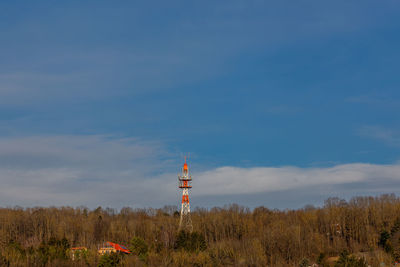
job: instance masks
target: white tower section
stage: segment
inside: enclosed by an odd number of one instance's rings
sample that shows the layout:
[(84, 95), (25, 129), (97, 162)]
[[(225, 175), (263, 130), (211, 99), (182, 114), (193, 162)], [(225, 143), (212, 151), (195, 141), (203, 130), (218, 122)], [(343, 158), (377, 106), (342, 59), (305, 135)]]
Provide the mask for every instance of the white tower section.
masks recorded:
[(191, 183), (192, 180), (190, 175), (188, 166), (186, 162), (186, 156), (185, 158), (185, 162), (182, 169), (182, 173), (178, 176), (179, 182), (179, 186), (182, 190), (182, 204), (181, 208), (180, 217), (179, 230), (185, 230), (191, 232), (193, 231), (192, 220), (191, 222), (190, 212), (189, 191), (190, 188), (192, 188)]

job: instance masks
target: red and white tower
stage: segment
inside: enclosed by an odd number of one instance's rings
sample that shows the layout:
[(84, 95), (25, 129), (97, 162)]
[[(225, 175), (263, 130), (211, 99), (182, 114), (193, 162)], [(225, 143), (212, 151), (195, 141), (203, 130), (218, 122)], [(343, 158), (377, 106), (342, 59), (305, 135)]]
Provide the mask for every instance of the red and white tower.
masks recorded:
[(183, 166), (181, 175), (178, 175), (179, 182), (179, 186), (182, 190), (182, 204), (181, 208), (180, 217), (179, 230), (185, 230), (191, 232), (192, 232), (193, 229), (192, 222), (190, 215), (189, 191), (190, 188), (192, 188), (191, 183), (192, 179), (189, 173), (189, 170), (188, 165), (186, 161), (186, 157), (185, 156), (185, 161)]

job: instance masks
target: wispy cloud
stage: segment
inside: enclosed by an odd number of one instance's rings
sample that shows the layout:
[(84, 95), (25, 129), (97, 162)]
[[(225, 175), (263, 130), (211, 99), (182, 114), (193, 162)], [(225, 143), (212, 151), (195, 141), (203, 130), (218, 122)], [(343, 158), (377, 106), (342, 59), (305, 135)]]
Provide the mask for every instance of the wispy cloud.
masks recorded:
[[(99, 86), (95, 87), (96, 80), (86, 73), (80, 73), (76, 72), (70, 73), (52, 73), (52, 71), (38, 72), (27, 71), (25, 72), (13, 72), (0, 74), (0, 105), (3, 107), (13, 106), (22, 107), (28, 107), (36, 104), (43, 105), (43, 103), (50, 105), (55, 102), (68, 101), (70, 102), (76, 100), (77, 96), (84, 99), (88, 98), (93, 99), (98, 98), (104, 94), (104, 88)], [(93, 88), (90, 90), (86, 89)]]
[(380, 108), (398, 108), (400, 104), (400, 100), (397, 98), (393, 96), (389, 96), (380, 94), (363, 94), (365, 95), (361, 95), (345, 98), (345, 102), (351, 103), (362, 104), (379, 107)]
[(400, 145), (400, 132), (395, 130), (386, 128), (379, 126), (364, 126), (359, 129), (358, 128), (357, 134), (361, 136), (381, 141), (387, 144), (387, 145), (399, 147)]
[[(112, 90), (112, 95), (159, 89), (167, 89), (189, 84), (193, 84), (231, 72), (240, 56), (256, 52), (257, 54), (272, 55), (285, 44), (293, 44), (300, 40), (315, 40), (328, 35), (337, 35), (358, 31), (370, 23), (370, 12), (376, 12), (376, 8), (371, 8), (372, 4), (365, 3), (362, 7), (344, 1), (330, 5), (326, 3), (316, 3), (312, 5), (258, 2), (244, 4), (240, 1), (232, 1), (228, 3), (181, 6), (186, 11), (179, 16), (167, 16), (177, 8), (169, 5), (162, 6), (163, 12), (154, 16), (159, 19), (148, 21), (148, 5), (124, 5), (124, 8), (106, 5), (95, 10), (91, 5), (79, 5), (80, 14), (68, 9), (46, 7), (50, 10), (42, 17), (41, 6), (32, 6), (31, 19), (15, 13), (16, 24), (8, 23), (2, 34), (0, 48), (5, 51), (0, 66), (0, 104), (6, 105), (17, 104), (27, 105), (35, 101), (46, 102), (50, 99), (56, 102), (66, 98), (93, 98), (105, 94), (107, 98)], [(118, 12), (120, 19), (112, 19), (113, 12)], [(46, 14), (55, 14), (50, 21)], [(111, 43), (104, 36), (114, 37)], [(137, 25), (146, 25), (145, 29)]]

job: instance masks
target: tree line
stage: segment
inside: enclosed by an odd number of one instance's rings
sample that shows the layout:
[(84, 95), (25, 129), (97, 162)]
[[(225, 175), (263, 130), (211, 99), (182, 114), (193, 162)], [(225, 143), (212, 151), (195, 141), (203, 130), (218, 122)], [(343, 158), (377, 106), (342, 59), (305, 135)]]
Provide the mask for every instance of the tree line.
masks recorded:
[[(234, 204), (227, 206), (208, 209), (198, 208), (191, 213), (193, 224), (193, 232), (178, 232), (179, 214), (176, 206), (169, 206), (159, 209), (134, 209), (126, 207), (119, 210), (98, 208), (93, 210), (83, 207), (74, 208), (70, 207), (0, 208), (0, 266), (309, 266), (316, 264), (323, 266), (389, 266), (400, 259), (400, 199), (393, 194), (374, 197), (355, 197), (347, 201), (337, 198), (328, 198), (322, 207), (307, 206), (296, 210), (274, 210), (263, 207), (251, 209)], [(133, 252), (128, 255), (119, 254), (102, 256), (98, 255), (97, 250), (106, 240), (124, 245)], [(88, 247), (72, 260), (71, 247)]]

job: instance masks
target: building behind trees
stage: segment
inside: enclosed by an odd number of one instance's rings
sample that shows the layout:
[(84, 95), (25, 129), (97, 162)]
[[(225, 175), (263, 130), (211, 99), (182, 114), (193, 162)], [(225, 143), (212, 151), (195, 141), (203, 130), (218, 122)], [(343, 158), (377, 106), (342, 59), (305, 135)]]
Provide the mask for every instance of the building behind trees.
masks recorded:
[[(214, 266), (297, 266), (308, 263), (323, 266), (332, 266), (341, 262), (365, 262), (372, 266), (379, 266), (383, 263), (390, 267), (396, 260), (400, 260), (400, 199), (394, 195), (383, 195), (379, 197), (356, 197), (348, 201), (335, 198), (327, 199), (323, 207), (308, 206), (303, 209), (282, 211), (259, 207), (252, 210), (235, 204), (221, 208), (199, 209), (192, 210), (193, 229), (191, 233), (178, 231), (180, 216), (177, 216), (177, 208), (166, 207), (162, 209), (138, 209), (124, 208), (119, 211), (100, 208), (92, 210), (83, 207), (73, 208), (67, 207), (53, 208), (0, 208), (0, 266), (106, 266), (111, 263), (129, 266), (177, 266), (181, 265)], [(109, 240), (124, 245), (133, 253), (128, 255), (102, 256), (98, 255), (97, 251), (99, 243)], [(88, 248), (72, 261), (71, 256), (71, 248), (82, 247)]]

